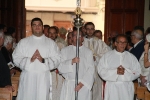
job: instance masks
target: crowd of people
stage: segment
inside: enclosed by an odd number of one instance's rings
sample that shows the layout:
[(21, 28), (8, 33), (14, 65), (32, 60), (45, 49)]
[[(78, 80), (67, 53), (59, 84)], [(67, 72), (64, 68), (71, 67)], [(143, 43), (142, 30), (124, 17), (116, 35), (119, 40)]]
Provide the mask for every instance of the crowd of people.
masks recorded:
[[(15, 91), (11, 83), (11, 76), (15, 74), (16, 70), (21, 71), (17, 100), (75, 100), (75, 91), (79, 92), (78, 93), (78, 100), (134, 100), (134, 86), (133, 82), (138, 82), (141, 86), (146, 87), (150, 90), (150, 73), (149, 69), (150, 63), (150, 49), (149, 51), (150, 43), (150, 28), (148, 28), (144, 35), (144, 28), (141, 26), (136, 26), (131, 30), (124, 33), (119, 33), (114, 30), (110, 35), (106, 44), (102, 39), (103, 35), (101, 30), (96, 30), (94, 23), (90, 22), (85, 23), (85, 25), (79, 29), (79, 56), (76, 56), (77, 36), (78, 32), (76, 27), (71, 28), (74, 30), (68, 32), (63, 28), (58, 28), (57, 26), (43, 25), (41, 18), (32, 18), (31, 23), (32, 35), (28, 37), (21, 39), (17, 44), (16, 39), (15, 28), (11, 27), (7, 27), (1, 23), (0, 26), (0, 87), (5, 87), (12, 91)], [(76, 64), (80, 65), (79, 66), (78, 75), (78, 83), (79, 84), (75, 85), (76, 78)]]

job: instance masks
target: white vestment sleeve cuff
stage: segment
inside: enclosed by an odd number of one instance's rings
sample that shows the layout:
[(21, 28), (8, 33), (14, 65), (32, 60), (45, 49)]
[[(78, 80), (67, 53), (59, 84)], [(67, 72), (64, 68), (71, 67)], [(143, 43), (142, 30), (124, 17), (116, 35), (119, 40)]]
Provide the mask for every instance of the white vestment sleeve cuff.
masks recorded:
[(55, 69), (54, 62), (50, 59), (52, 58), (44, 58), (45, 62), (44, 64), (49, 67), (50, 70)]
[(117, 73), (117, 69), (110, 69), (112, 70), (106, 69), (102, 69), (99, 73), (99, 74), (104, 80), (109, 81), (115, 81), (113, 82), (117, 81), (119, 75)]
[(83, 85), (84, 83), (84, 86), (88, 88), (90, 91), (92, 87), (88, 85), (85, 81), (82, 80), (80, 81)]
[(27, 57), (24, 57), (20, 62), (19, 66), (16, 66), (23, 70), (28, 67), (29, 67), (29, 66), (31, 63), (31, 58)]
[(72, 59), (69, 60), (67, 60), (63, 62), (61, 62), (58, 68), (58, 69), (60, 73), (60, 74), (65, 73), (69, 73), (73, 72), (74, 63), (72, 66)]

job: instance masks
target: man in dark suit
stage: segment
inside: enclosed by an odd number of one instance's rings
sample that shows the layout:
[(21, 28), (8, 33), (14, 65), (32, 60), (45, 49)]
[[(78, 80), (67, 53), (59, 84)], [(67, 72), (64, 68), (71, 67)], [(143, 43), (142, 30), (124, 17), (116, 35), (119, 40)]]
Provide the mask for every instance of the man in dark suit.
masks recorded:
[(144, 28), (140, 26), (136, 26), (131, 34), (131, 40), (134, 45), (130, 52), (134, 55), (135, 55), (135, 57), (139, 60), (144, 50), (144, 45), (145, 41), (143, 39), (144, 32)]
[(0, 87), (5, 87), (9, 89), (10, 90), (14, 91), (14, 89), (11, 85), (11, 80), (10, 71), (8, 66), (3, 55), (1, 51), (1, 48), (4, 42), (4, 36), (3, 32), (0, 32)]
[[(131, 41), (134, 45), (132, 49), (130, 51), (138, 60), (138, 62), (144, 50), (144, 43), (145, 43), (143, 39), (144, 33), (144, 28), (140, 26), (135, 26), (134, 29), (131, 34)], [(144, 78), (145, 79), (141, 74), (140, 76), (141, 82), (143, 79)], [(135, 82), (139, 81), (137, 80), (133, 81)], [(134, 100), (135, 100), (136, 96), (134, 96)]]

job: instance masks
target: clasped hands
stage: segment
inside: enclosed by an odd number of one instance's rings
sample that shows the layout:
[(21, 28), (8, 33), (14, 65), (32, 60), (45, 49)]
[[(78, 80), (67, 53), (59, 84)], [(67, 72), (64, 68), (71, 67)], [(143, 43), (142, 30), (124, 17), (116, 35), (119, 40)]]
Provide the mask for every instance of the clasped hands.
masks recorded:
[(117, 74), (120, 75), (124, 75), (125, 69), (121, 64), (117, 69)]
[(42, 58), (43, 59), (40, 54), (39, 51), (40, 50), (36, 50), (31, 59), (31, 63), (32, 62), (36, 61), (34, 60), (37, 59), (41, 62), (42, 62)]

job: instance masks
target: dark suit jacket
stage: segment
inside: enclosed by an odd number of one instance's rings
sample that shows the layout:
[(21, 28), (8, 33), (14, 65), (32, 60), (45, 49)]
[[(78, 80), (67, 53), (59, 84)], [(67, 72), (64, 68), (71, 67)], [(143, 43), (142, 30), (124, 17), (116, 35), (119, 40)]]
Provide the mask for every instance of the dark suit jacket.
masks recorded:
[(11, 85), (11, 81), (10, 70), (7, 64), (3, 55), (1, 51), (0, 52), (0, 87), (4, 87), (8, 85)]
[(12, 62), (11, 60), (11, 56), (6, 48), (6, 47), (3, 46), (1, 49), (1, 51), (7, 63)]
[(139, 42), (135, 48), (133, 47), (130, 52), (134, 55), (135, 55), (135, 57), (139, 60), (141, 56), (144, 51), (144, 47), (145, 41), (143, 40), (140, 42)]

